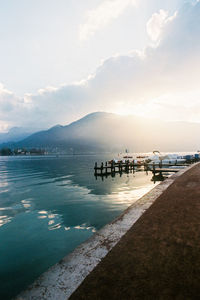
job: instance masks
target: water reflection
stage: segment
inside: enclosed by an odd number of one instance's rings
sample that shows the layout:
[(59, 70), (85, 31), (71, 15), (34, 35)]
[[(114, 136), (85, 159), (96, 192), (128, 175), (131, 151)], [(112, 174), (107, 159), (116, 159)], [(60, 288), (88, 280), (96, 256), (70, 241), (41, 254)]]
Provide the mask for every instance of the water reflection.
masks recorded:
[(21, 200), (21, 202), (24, 208), (27, 209), (31, 207), (31, 204), (32, 198), (28, 198), (30, 199)]
[(110, 156), (97, 157), (91, 156), (73, 156), (64, 158), (46, 157), (16, 157), (0, 158), (0, 238), (2, 243), (0, 249), (0, 278), (2, 285), (0, 292), (0, 298), (5, 300), (10, 298), (22, 289), (48, 268), (76, 247), (104, 225), (116, 218), (120, 213), (155, 185), (151, 181), (151, 174), (147, 175), (143, 172), (119, 175), (116, 174), (115, 178), (110, 177), (103, 181), (95, 179), (93, 173), (94, 161), (107, 161)]
[(152, 180), (154, 183), (158, 182), (162, 182), (163, 181), (171, 175), (169, 173), (168, 176), (164, 176), (163, 174), (160, 174), (152, 176), (151, 182)]
[[(60, 216), (62, 226), (71, 228), (81, 223), (87, 223), (89, 227), (98, 229), (118, 215), (128, 206), (135, 201), (152, 188), (152, 184), (150, 180), (150, 175), (143, 173), (115, 174), (115, 177), (109, 177), (102, 183), (96, 180), (93, 175), (93, 168), (94, 160), (98, 162), (98, 157), (83, 156), (73, 157), (62, 158), (44, 157), (21, 158), (15, 157), (0, 160), (0, 166), (4, 173), (0, 180), (1, 190), (4, 194), (1, 198), (1, 206), (0, 211), (5, 209), (8, 215), (9, 221), (20, 213), (34, 211), (39, 211), (38, 221), (47, 218), (48, 212), (53, 212), (51, 216)], [(59, 229), (60, 225), (54, 228)], [(53, 225), (52, 222), (47, 225)], [(104, 160), (108, 159), (104, 156)]]
[(47, 219), (48, 229), (51, 230), (55, 230), (60, 228), (62, 223), (62, 217), (57, 214), (56, 214), (42, 210), (43, 211), (38, 211), (38, 217), (36, 218), (41, 219)]
[(6, 224), (11, 221), (11, 217), (10, 217), (6, 215), (1, 215), (0, 218), (0, 227)]

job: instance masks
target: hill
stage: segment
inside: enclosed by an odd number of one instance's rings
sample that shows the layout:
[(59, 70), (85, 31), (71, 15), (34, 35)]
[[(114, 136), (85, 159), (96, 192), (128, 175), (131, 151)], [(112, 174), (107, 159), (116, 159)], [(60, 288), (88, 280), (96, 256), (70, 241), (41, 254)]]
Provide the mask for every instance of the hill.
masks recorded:
[(19, 142), (10, 144), (11, 147), (42, 148), (52, 151), (64, 151), (68, 153), (77, 153), (123, 151), (128, 148), (130, 152), (142, 152), (151, 151), (157, 149), (161, 151), (195, 151), (200, 148), (199, 134), (200, 130), (200, 124), (196, 123), (176, 122), (167, 122), (142, 118), (134, 116), (122, 116), (110, 113), (97, 112), (85, 116), (77, 121), (65, 126), (58, 125), (53, 127), (48, 130), (38, 132), (33, 134)]
[(32, 134), (37, 131), (39, 130), (37, 129), (30, 128), (16, 127), (12, 127), (8, 132), (0, 133), (0, 143), (17, 142), (23, 139), (24, 139)]

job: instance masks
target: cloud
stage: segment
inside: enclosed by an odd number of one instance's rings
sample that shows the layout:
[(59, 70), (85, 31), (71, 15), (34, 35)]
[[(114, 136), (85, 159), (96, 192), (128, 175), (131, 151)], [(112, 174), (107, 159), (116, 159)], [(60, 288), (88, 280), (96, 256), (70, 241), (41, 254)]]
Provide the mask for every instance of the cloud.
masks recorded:
[(149, 101), (145, 104), (145, 109), (139, 104), (134, 107), (135, 110), (139, 115), (144, 116), (148, 114), (149, 117), (163, 120), (168, 121), (181, 121), (196, 122), (200, 122), (200, 90), (195, 90), (187, 92), (167, 93)]
[(124, 12), (127, 7), (132, 6), (136, 4), (136, 0), (105, 0), (95, 9), (88, 11), (85, 23), (80, 26), (80, 40), (84, 41), (94, 35), (96, 31), (100, 30), (106, 26), (113, 20), (117, 18)]
[(175, 14), (169, 17), (169, 12), (161, 9), (159, 12), (160, 13), (154, 13), (147, 23), (146, 28), (147, 26), (147, 32), (152, 41), (157, 41), (160, 39), (164, 28), (167, 24), (169, 22), (173, 21), (176, 16), (177, 16), (177, 12), (173, 13)]
[(19, 99), (10, 91), (5, 88), (3, 84), (0, 83), (0, 117), (4, 119), (10, 118), (9, 115), (13, 111), (15, 111), (18, 106), (21, 107)]
[[(199, 85), (200, 71), (200, 24), (199, 20), (200, 12), (200, 2), (193, 4), (185, 4), (178, 12), (174, 18), (167, 21), (170, 17), (165, 13), (161, 13), (151, 18), (152, 20), (163, 14), (162, 25), (162, 37), (157, 45), (147, 47), (143, 53), (135, 51), (128, 55), (111, 57), (103, 62), (89, 78), (78, 83), (59, 87), (48, 87), (41, 90), (35, 95), (26, 95), (21, 98), (17, 97), (0, 85), (0, 116), (1, 124), (39, 127), (48, 127), (59, 123), (66, 124), (87, 114), (94, 111), (127, 112), (134, 112), (139, 107), (147, 113), (154, 115), (158, 112), (164, 117), (171, 115), (175, 119), (180, 119), (182, 114), (186, 120), (193, 120), (197, 121), (200, 116), (200, 89)], [(156, 102), (155, 99), (161, 99)], [(191, 103), (189, 106), (185, 103)]]
[(27, 94), (23, 97), (17, 97), (15, 94), (8, 90), (0, 83), (0, 131), (4, 131), (10, 127), (15, 126), (22, 125), (29, 123), (32, 118), (34, 119), (34, 116), (32, 116), (33, 109), (32, 109), (34, 105), (30, 96), (30, 100)]

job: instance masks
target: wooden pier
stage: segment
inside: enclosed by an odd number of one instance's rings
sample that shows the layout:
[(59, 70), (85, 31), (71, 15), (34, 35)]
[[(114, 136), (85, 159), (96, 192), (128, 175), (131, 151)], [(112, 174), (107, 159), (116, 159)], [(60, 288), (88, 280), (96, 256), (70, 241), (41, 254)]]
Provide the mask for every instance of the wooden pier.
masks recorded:
[(168, 164), (161, 161), (158, 163), (147, 163), (143, 162), (139, 163), (136, 161), (131, 161), (127, 160), (126, 162), (119, 162), (115, 163), (114, 161), (110, 162), (106, 162), (104, 165), (103, 161), (98, 167), (97, 161), (95, 164), (94, 169), (94, 174), (96, 177), (99, 176), (107, 176), (109, 175), (114, 176), (115, 173), (120, 173), (120, 174), (124, 172), (127, 173), (142, 170), (147, 171), (151, 171), (154, 175), (158, 173), (161, 175), (166, 172), (177, 172), (181, 169), (176, 167), (185, 167), (191, 164), (187, 163), (178, 163), (178, 161), (173, 162), (175, 163), (169, 162)]
[(115, 162), (110, 163), (106, 162), (104, 165), (103, 161), (99, 167), (96, 162), (94, 168), (95, 172), (95, 176), (102, 176), (111, 175), (115, 173), (129, 172), (130, 171), (134, 170), (135, 168), (142, 167), (142, 165), (141, 164), (137, 164), (133, 162), (128, 162), (128, 161), (125, 163), (121, 163), (123, 162), (117, 163), (113, 163)]
[(155, 176), (156, 173), (162, 174), (161, 173), (165, 172), (163, 173), (168, 172), (177, 172), (181, 169), (175, 168), (154, 168), (152, 171), (152, 172)]

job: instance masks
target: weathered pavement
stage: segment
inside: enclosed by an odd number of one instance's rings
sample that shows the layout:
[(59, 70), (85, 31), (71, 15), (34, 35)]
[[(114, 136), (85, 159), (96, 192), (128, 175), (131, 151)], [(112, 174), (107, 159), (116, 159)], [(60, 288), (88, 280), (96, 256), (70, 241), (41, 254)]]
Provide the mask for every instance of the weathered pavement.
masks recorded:
[(118, 299), (122, 300), (137, 299), (200, 299), (200, 164), (197, 164), (175, 180), (157, 199), (153, 204), (138, 220), (121, 239), (117, 244), (87, 277), (70, 298), (70, 300), (93, 299), (91, 300)]

